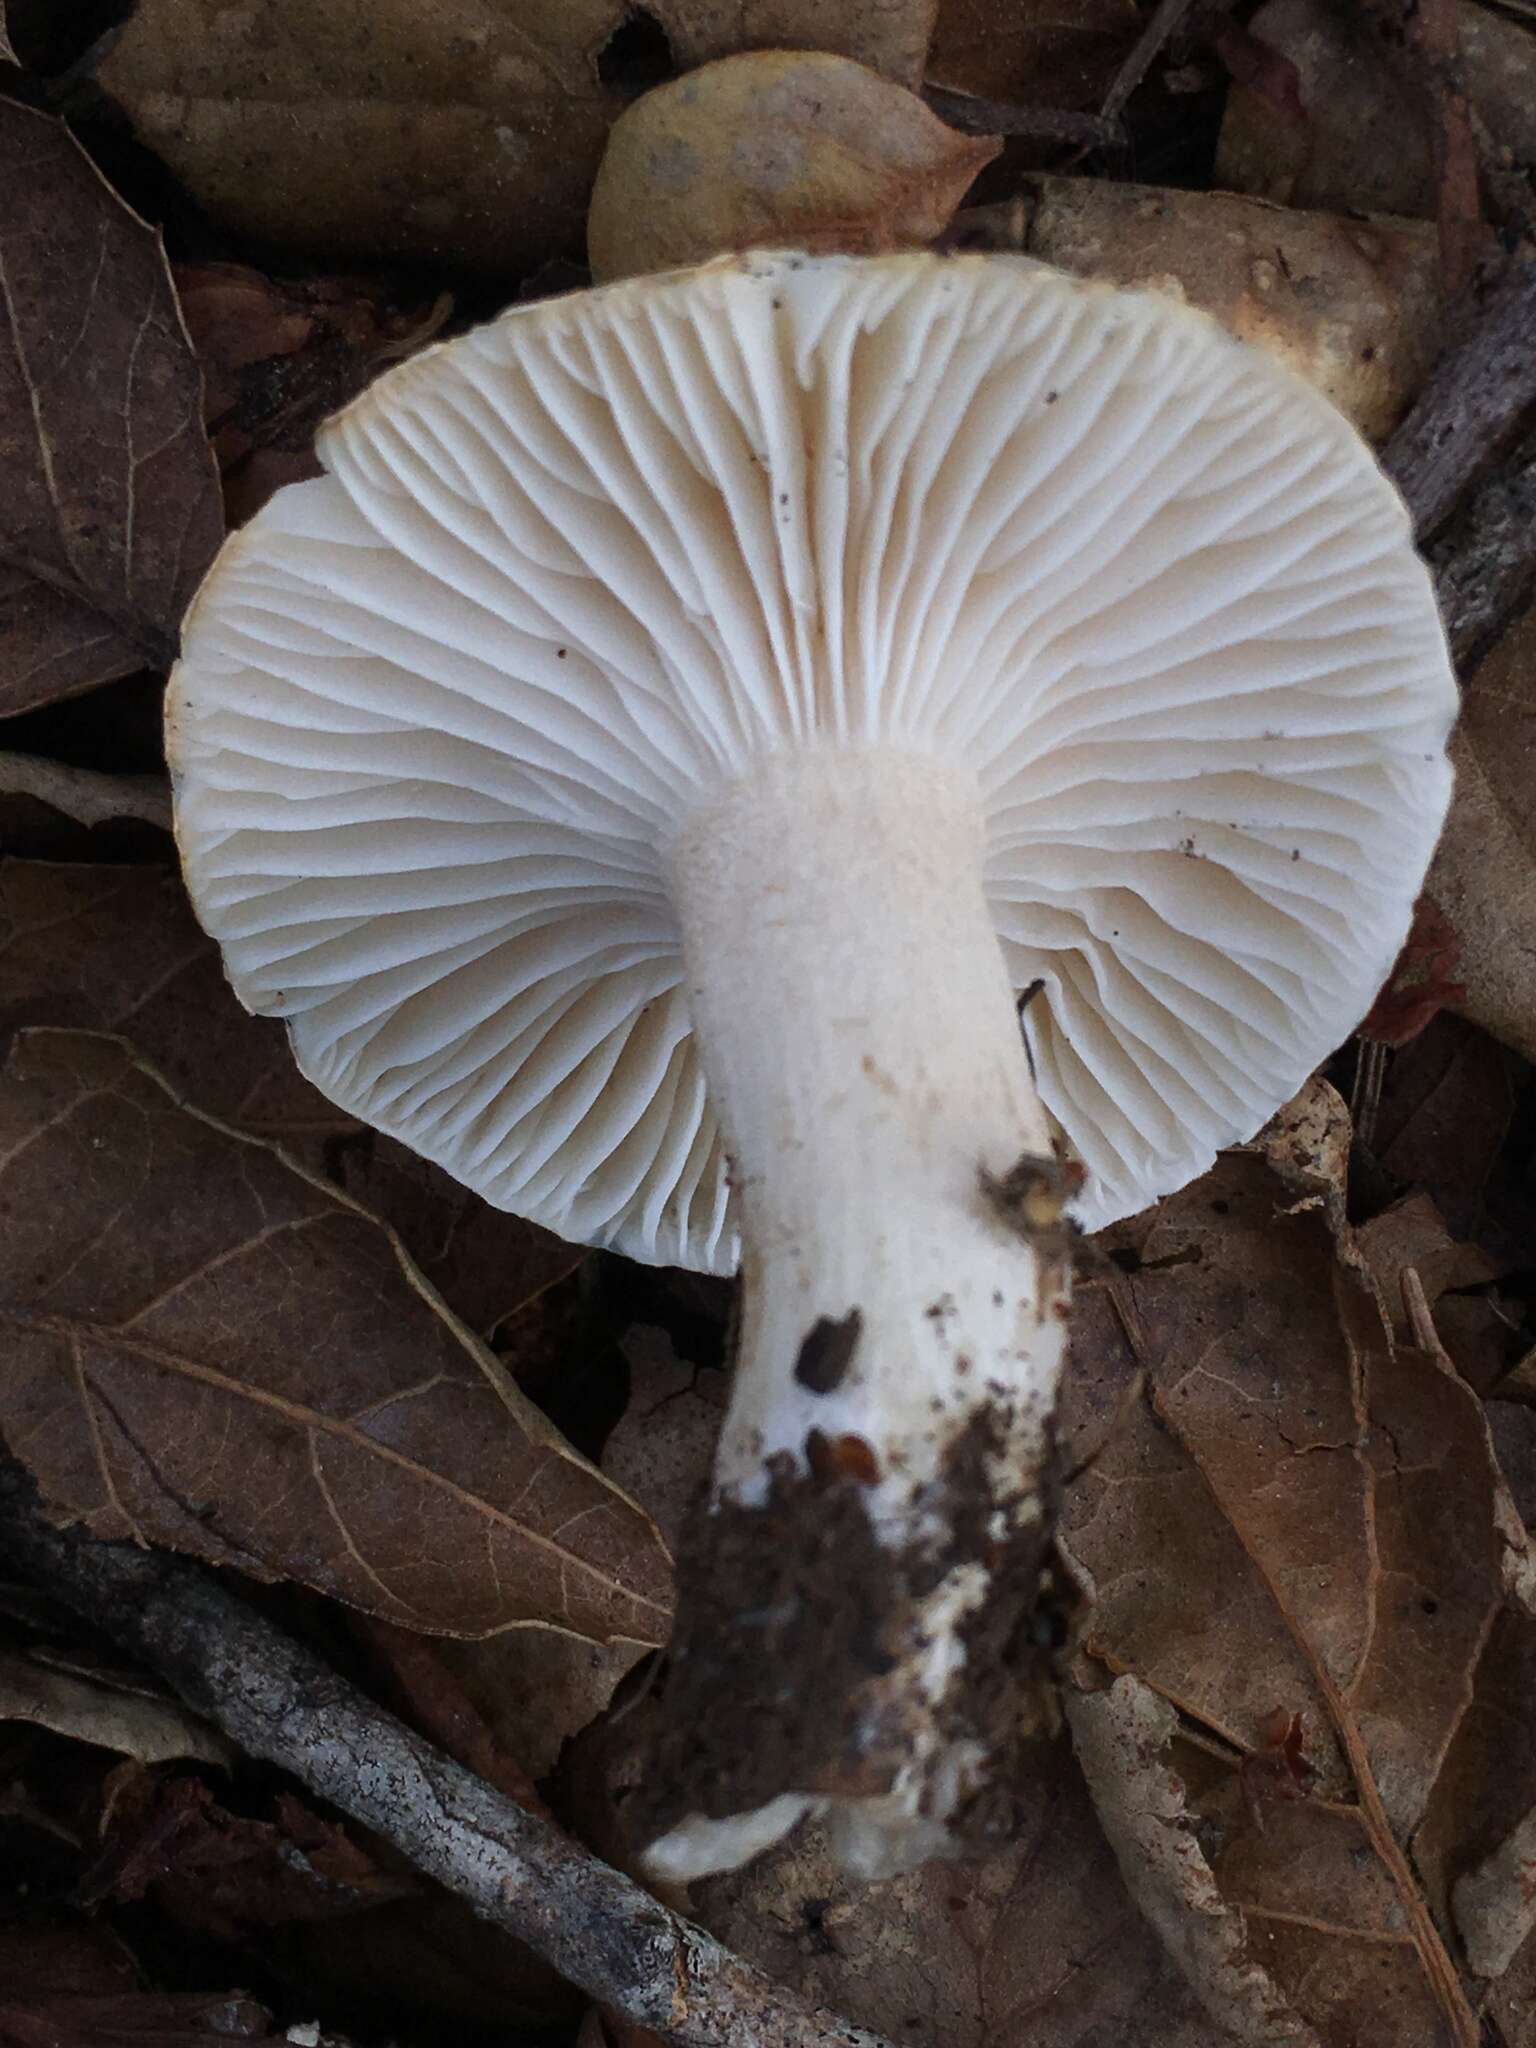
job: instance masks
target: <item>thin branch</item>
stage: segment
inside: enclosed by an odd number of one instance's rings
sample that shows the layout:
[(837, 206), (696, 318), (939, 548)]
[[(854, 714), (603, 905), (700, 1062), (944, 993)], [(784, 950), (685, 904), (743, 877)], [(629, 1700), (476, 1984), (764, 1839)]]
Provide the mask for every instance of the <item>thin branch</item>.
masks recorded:
[(1081, 112), (992, 100), (938, 84), (925, 84), (921, 95), (931, 110), (946, 124), (968, 134), (1017, 136), (1033, 141), (1085, 148), (1124, 148), (1127, 139), (1119, 121)]
[(1414, 513), (1420, 544), (1434, 538), (1466, 491), (1509, 449), (1536, 408), (1536, 260), (1513, 263), (1486, 298), (1476, 323), (1441, 356), (1409, 415), (1389, 441), (1381, 459)]
[(1534, 433), (1476, 494), (1457, 524), (1431, 549), (1429, 555), (1447, 635), (1459, 671), (1468, 676), (1530, 600), (1536, 588), (1536, 437)]
[(109, 774), (22, 753), (0, 752), (0, 795), (23, 795), (41, 802), (87, 828), (118, 820), (135, 820), (170, 832), (172, 821), (170, 787), (161, 776), (126, 776)]
[(539, 1954), (567, 1979), (625, 2016), (689, 2048), (890, 2048), (880, 2038), (794, 1996), (543, 1820), (531, 1815), (421, 1739), (197, 1566), (168, 1555), (98, 1542), (52, 1527), (20, 1467), (0, 1461), (0, 1546), (12, 1564), (170, 1682), (180, 1696), (247, 1751), (292, 1773), (311, 1791), (389, 1841), (422, 1871)]
[(1160, 0), (1156, 10), (1113, 80), (1101, 108), (1101, 119), (1117, 123), (1124, 108), (1160, 52), (1172, 37), (1193, 5), (1193, 0)]

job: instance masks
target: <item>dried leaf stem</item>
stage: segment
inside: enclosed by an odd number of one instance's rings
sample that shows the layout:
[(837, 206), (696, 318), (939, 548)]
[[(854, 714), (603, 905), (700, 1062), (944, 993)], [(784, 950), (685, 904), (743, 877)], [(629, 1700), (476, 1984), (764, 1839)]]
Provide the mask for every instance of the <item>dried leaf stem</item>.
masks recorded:
[(9, 1563), (165, 1678), (185, 1700), (249, 1753), (287, 1770), (314, 1793), (391, 1842), (415, 1866), (541, 1955), (566, 1978), (629, 2018), (691, 2048), (889, 2048), (880, 2038), (794, 1996), (549, 1824), (533, 1816), (424, 1741), (198, 1567), (166, 1554), (94, 1542), (50, 1525), (25, 1474), (8, 1460), (0, 1462), (0, 1549)]

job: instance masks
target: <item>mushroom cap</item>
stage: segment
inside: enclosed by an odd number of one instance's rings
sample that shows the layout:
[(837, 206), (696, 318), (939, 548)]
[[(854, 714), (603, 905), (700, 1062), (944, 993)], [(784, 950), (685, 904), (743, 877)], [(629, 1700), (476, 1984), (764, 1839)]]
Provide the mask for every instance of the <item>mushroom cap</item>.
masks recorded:
[(322, 431), (323, 478), (284, 489), (224, 548), (191, 610), (167, 711), (179, 841), (194, 903), (246, 1005), (285, 1018), (300, 1067), (327, 1095), (507, 1209), (644, 1260), (730, 1271), (737, 1254), (724, 1151), (692, 1035), (662, 850), (692, 806), (773, 750), (809, 744), (907, 748), (969, 763), (986, 813), (986, 891), (1015, 986), (1042, 1099), (1088, 1169), (1080, 1220), (1095, 1227), (1186, 1183), (1227, 1143), (1249, 1138), (1361, 1018), (1395, 958), (1450, 795), (1444, 747), (1457, 696), (1430, 585), (1400, 500), (1348, 423), (1307, 385), (1197, 312), (1005, 256), (840, 258), (761, 253), (521, 307), (388, 373)]

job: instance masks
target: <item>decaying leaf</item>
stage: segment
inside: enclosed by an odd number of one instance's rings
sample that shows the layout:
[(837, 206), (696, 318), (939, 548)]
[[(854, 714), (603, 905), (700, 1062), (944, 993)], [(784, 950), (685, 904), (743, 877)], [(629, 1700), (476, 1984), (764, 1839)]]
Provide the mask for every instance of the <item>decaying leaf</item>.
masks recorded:
[(1033, 1776), (1014, 1787), (1020, 1804), (1015, 1841), (982, 1861), (932, 1864), (899, 1879), (866, 1888), (848, 1884), (812, 1827), (747, 1870), (693, 1887), (694, 1908), (717, 1935), (802, 1992), (912, 2048), (1090, 2048), (1112, 2040), (1158, 2048), (1230, 2048), (1231, 2035), (1208, 2018), (1129, 1896), (1064, 1743), (1056, 1742), (1038, 1756)]
[[(1210, 1174), (1128, 1229), (1124, 1276), (1081, 1297), (1075, 1335), (1085, 1432), (1115, 1393), (1144, 1375), (1145, 1395), (1070, 1495), (1062, 1539), (1095, 1591), (1083, 1647), (1111, 1672), (1130, 1672), (1178, 1710), (1201, 1742), (1179, 1761), (1186, 1807), (1224, 1900), (1242, 1913), (1253, 1958), (1324, 2040), (1349, 2039), (1351, 2027), (1390, 2041), (1475, 2040), (1443, 1935), (1444, 1869), (1476, 1840), (1477, 1798), (1449, 1799), (1446, 1773), (1486, 1768), (1468, 1733), (1536, 1630), (1505, 1608), (1513, 1529), (1481, 1402), (1439, 1356), (1390, 1343), (1352, 1243), (1324, 1202), (1300, 1203), (1259, 1156), (1228, 1155)], [(1242, 1764), (1270, 1747), (1276, 1709), (1299, 1721), (1310, 1796), (1283, 1801), (1257, 1826)], [(1445, 1832), (1433, 1856), (1426, 1847), (1430, 1828)]]
[(1466, 984), (1464, 1011), (1476, 1022), (1530, 1059), (1536, 1059), (1536, 610), (1518, 620), (1465, 684), (1461, 721), (1451, 744), (1457, 779), (1451, 811), (1426, 887), (1441, 905), (1461, 938), (1459, 977)]
[(5, 487), (0, 493), (0, 715), (12, 715), (172, 657), (180, 617), (222, 535), (217, 479), (201, 422), (199, 378), (158, 237), (116, 197), (62, 123), (10, 101), (0, 101), (0, 189), (7, 195), (0, 221), (0, 446), (6, 450)]
[(154, 1541), (268, 1576), (288, 1576), (405, 1625), (441, 1633), (480, 1634), (534, 1622), (593, 1637), (656, 1641), (667, 1625), (667, 1552), (645, 1514), (571, 1451), (414, 1271), (395, 1235), (339, 1192), (272, 1149), (186, 1106), (122, 1041), (79, 1032), (33, 1031), (20, 1036), (0, 1086), (0, 1198), (5, 1210), (0, 1314), (10, 1334), (0, 1374), (0, 1423), (55, 1509), (102, 1536)]
[(0, 1648), (0, 1721), (24, 1721), (121, 1754), (147, 1764), (183, 1758), (227, 1766), (236, 1754), (224, 1738), (184, 1708), (120, 1677), (68, 1669), (37, 1656)]
[(820, 52), (779, 50), (728, 57), (646, 94), (616, 122), (592, 192), (587, 251), (595, 279), (601, 281), (693, 263), (723, 251), (771, 245), (863, 253), (928, 243), (944, 228), (976, 174), (997, 153), (997, 143), (948, 128), (915, 96), (855, 62)]
[(3, 0), (0, 0), (0, 62), (15, 64), (18, 60), (9, 38), (6, 21)]

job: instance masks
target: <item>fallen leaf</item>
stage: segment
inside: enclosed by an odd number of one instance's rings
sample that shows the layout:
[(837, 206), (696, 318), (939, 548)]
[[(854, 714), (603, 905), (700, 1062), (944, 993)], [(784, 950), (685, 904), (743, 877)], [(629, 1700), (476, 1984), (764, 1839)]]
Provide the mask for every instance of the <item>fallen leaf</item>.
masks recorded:
[(822, 0), (657, 0), (652, 11), (664, 25), (678, 71), (686, 71), (743, 50), (822, 50), (851, 59), (915, 92), (921, 82), (938, 0), (845, 0), (833, 10)]
[(1129, 1890), (1180, 1965), (1206, 2011), (1230, 2037), (1258, 2048), (1321, 2048), (1317, 2034), (1299, 2016), (1252, 1953), (1250, 1930), (1240, 1910), (1223, 1897), (1195, 1832), (1183, 1781), (1166, 1760), (1179, 1726), (1177, 1713), (1150, 1687), (1128, 1674), (1104, 1691), (1068, 1695), (1066, 1706), (1076, 1752)]
[(574, 1273), (587, 1252), (527, 1220), (495, 1209), (440, 1168), (379, 1133), (342, 1150), (338, 1175), (345, 1190), (399, 1233), (420, 1272), (465, 1323), (488, 1339), (502, 1323), (535, 1306), (543, 1295)]
[(1429, 1193), (1421, 1192), (1403, 1198), (1359, 1227), (1355, 1240), (1368, 1266), (1381, 1301), (1401, 1341), (1411, 1341), (1403, 1307), (1403, 1276), (1410, 1267), (1416, 1272), (1431, 1310), (1448, 1289), (1478, 1287), (1495, 1279), (1502, 1267), (1477, 1246), (1453, 1238)]
[(6, 487), (0, 511), (0, 715), (14, 714), (172, 658), (181, 616), (222, 535), (217, 478), (201, 423), (199, 374), (178, 310), (158, 235), (119, 201), (62, 123), (8, 100), (0, 102), (0, 186), (8, 195), (0, 232), (0, 437), (7, 449)]
[[(1536, 1638), (1531, 1622), (1505, 1615), (1506, 1583), (1523, 1533), (1512, 1527), (1481, 1401), (1430, 1352), (1391, 1346), (1349, 1235), (1322, 1201), (1298, 1203), (1261, 1157), (1228, 1155), (1211, 1173), (1128, 1229), (1134, 1268), (1079, 1297), (1073, 1348), (1096, 1418), (1112, 1389), (1145, 1385), (1115, 1436), (1069, 1494), (1062, 1543), (1094, 1589), (1083, 1649), (1110, 1672), (1133, 1674), (1178, 1711), (1201, 1745), (1179, 1764), (1187, 1809), (1223, 1898), (1242, 1913), (1255, 1959), (1325, 2042), (1367, 2031), (1383, 2044), (1475, 2039), (1437, 1923), (1444, 1880), (1421, 1876), (1426, 1824), (1444, 1808), (1448, 1857), (1472, 1843), (1444, 1782), (1490, 1673), (1489, 1644), (1507, 1625)], [(1281, 1801), (1255, 1826), (1242, 1766), (1271, 1747), (1276, 1709), (1300, 1720), (1313, 1796)]]
[(264, 1575), (290, 1577), (402, 1624), (445, 1634), (487, 1634), (533, 1621), (588, 1636), (654, 1642), (666, 1632), (668, 1556), (649, 1518), (569, 1449), (415, 1272), (394, 1234), (349, 1199), (269, 1147), (189, 1107), (121, 1041), (80, 1032), (32, 1031), (20, 1036), (0, 1086), (2, 1315), (13, 1336), (0, 1379), (0, 1422), (54, 1509), (103, 1537), (157, 1542)]
[(1524, 1065), (1460, 1017), (1443, 1012), (1414, 1040), (1392, 1056), (1383, 1088), (1371, 1146), (1377, 1161), (1398, 1184), (1430, 1195), (1455, 1238), (1475, 1241), (1491, 1254), (1522, 1263), (1531, 1224), (1529, 1194), (1517, 1187), (1513, 1202), (1498, 1178), (1511, 1172), (1505, 1145), (1528, 1082)]
[(0, 1721), (30, 1723), (70, 1738), (112, 1750), (146, 1765), (181, 1758), (228, 1766), (236, 1755), (224, 1738), (177, 1703), (148, 1693), (126, 1681), (60, 1668), (38, 1656), (0, 1649)]
[(108, 1788), (101, 1854), (78, 1888), (82, 1903), (133, 1902), (146, 1897), (178, 1927), (226, 1941), (238, 1941), (255, 1930), (302, 1921), (332, 1923), (418, 1891), (417, 1879), (385, 1871), (338, 1824), (322, 1819), (291, 1794), (279, 1795), (273, 1822), (236, 1814), (220, 1806), (200, 1778), (156, 1776), (138, 1767), (127, 1767)]
[(10, 41), (7, 27), (3, 0), (0, 0), (0, 62), (14, 64), (18, 62), (14, 49)]
[(0, 2043), (5, 2048), (133, 2048), (208, 2048), (232, 2040), (269, 2040), (272, 2022), (266, 2009), (242, 1991), (168, 1994), (141, 1988), (133, 1959), (104, 1927), (82, 1921), (31, 1919), (0, 1928)]
[(513, 276), (552, 256), (578, 253), (587, 196), (607, 130), (623, 101), (601, 82), (602, 51), (629, 16), (628, 0), (445, 0), (425, 10), (417, 0), (342, 0), (317, 10), (309, 0), (257, 0), (236, 9), (215, 0), (142, 0), (97, 71), (100, 84), (126, 108), (141, 139), (167, 162), (208, 210), (230, 230), (337, 261), (413, 259)]
[(802, 1993), (910, 2048), (1092, 2048), (1112, 2040), (1158, 2048), (1230, 2048), (1231, 2035), (1207, 2017), (1127, 1892), (1064, 1744), (1044, 1748), (1029, 1779), (1016, 1787), (1021, 1815), (1017, 1838), (1007, 1849), (977, 1861), (932, 1864), (899, 1879), (866, 1886), (849, 1884), (812, 1826), (744, 1871), (693, 1886), (694, 1910), (714, 1934)]
[(588, 254), (595, 280), (602, 281), (694, 263), (723, 251), (775, 245), (864, 253), (929, 243), (947, 223), (975, 175), (998, 152), (995, 140), (962, 135), (941, 122), (917, 97), (856, 63), (820, 52), (779, 50), (724, 58), (645, 95), (616, 122), (594, 185), (588, 224)]
[(280, 1025), (247, 1015), (225, 982), (217, 946), (196, 925), (178, 877), (163, 868), (0, 861), (0, 1040), (25, 1025), (55, 1025), (122, 1033), (200, 1109), (317, 1159), (322, 1142), (360, 1129), (299, 1076)]
[(1528, 1059), (1536, 1060), (1536, 613), (1533, 609), (1514, 624), (1464, 684), (1461, 720), (1451, 745), (1457, 783), (1449, 817), (1426, 885), (1460, 934), (1462, 953), (1457, 975), (1466, 984), (1465, 1014)]

